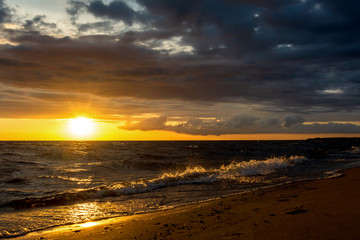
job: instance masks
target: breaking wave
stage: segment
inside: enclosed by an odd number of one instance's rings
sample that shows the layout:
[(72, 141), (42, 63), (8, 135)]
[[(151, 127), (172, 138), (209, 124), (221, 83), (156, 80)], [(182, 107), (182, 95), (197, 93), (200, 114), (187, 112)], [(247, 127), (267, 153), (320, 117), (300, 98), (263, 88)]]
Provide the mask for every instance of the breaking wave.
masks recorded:
[(354, 145), (351, 150), (348, 151), (349, 153), (354, 154), (360, 154), (360, 147), (355, 147)]
[(267, 159), (263, 161), (258, 160), (254, 160), (238, 162), (235, 161), (227, 165), (224, 165), (218, 168), (211, 168), (207, 169), (201, 166), (188, 167), (183, 171), (164, 173), (158, 177), (148, 180), (140, 179), (136, 181), (119, 183), (108, 186), (104, 186), (76, 192), (59, 194), (46, 197), (36, 198), (27, 198), (18, 200), (14, 200), (1, 206), (6, 207), (12, 207), (16, 209), (29, 208), (54, 205), (61, 205), (78, 201), (93, 199), (98, 199), (108, 197), (116, 197), (124, 195), (139, 194), (167, 187), (189, 184), (204, 184), (208, 183), (228, 180), (233, 181), (249, 176), (266, 175), (276, 172), (276, 170), (294, 166), (294, 165), (309, 160), (302, 156), (292, 156), (290, 157), (276, 157)]

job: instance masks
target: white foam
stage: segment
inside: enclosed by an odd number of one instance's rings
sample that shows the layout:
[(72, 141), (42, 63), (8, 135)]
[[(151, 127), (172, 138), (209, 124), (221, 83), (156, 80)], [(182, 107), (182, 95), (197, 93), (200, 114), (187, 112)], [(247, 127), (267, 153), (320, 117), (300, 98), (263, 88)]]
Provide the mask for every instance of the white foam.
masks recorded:
[(351, 150), (350, 149), (349, 153), (354, 154), (360, 154), (360, 147), (357, 147), (353, 146)]
[(335, 178), (343, 176), (343, 173), (339, 170), (333, 170), (335, 171), (330, 171), (324, 172), (325, 176), (323, 177), (326, 179)]
[(205, 183), (214, 182), (222, 180), (238, 180), (244, 183), (244, 178), (248, 176), (266, 175), (274, 172), (277, 170), (293, 166), (298, 163), (309, 160), (302, 156), (292, 156), (290, 157), (276, 157), (267, 159), (263, 161), (255, 160), (236, 162), (235, 161), (230, 164), (221, 166), (220, 168), (215, 168), (207, 169), (201, 166), (188, 167), (183, 171), (164, 173), (159, 177), (149, 180), (142, 180), (134, 182), (120, 183), (99, 191), (96, 197), (115, 196), (133, 194), (146, 192), (165, 187), (188, 184), (199, 183)]
[(284, 168), (292, 166), (297, 163), (300, 163), (308, 159), (302, 156), (292, 156), (288, 158), (284, 157), (278, 157), (270, 158), (264, 161), (252, 160), (248, 162), (234, 162), (226, 166), (222, 166), (219, 170), (219, 176), (222, 178), (229, 178), (246, 176), (261, 175), (266, 175), (274, 172), (278, 169)]

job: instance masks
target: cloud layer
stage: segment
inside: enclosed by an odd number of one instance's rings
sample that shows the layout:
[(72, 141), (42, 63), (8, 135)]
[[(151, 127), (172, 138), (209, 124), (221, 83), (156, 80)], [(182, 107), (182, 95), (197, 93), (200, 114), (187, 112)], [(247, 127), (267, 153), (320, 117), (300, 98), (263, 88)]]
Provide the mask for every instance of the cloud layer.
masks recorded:
[(191, 119), (184, 123), (173, 125), (168, 125), (168, 118), (164, 116), (149, 118), (136, 122), (128, 122), (125, 126), (119, 127), (120, 129), (149, 131), (154, 130), (164, 130), (194, 135), (212, 135), (235, 134), (273, 133), (319, 134), (330, 133), (360, 133), (360, 126), (352, 124), (332, 123), (322, 123), (304, 124), (304, 119), (301, 121), (292, 121), (290, 126), (289, 123), (289, 119), (296, 119), (300, 116), (290, 116), (286, 117), (283, 123), (280, 119), (265, 119), (250, 115), (242, 114), (223, 120), (213, 120)]
[[(13, 29), (2, 24), (0, 36), (4, 39), (0, 45), (0, 83), (9, 88), (16, 88), (28, 100), (32, 100), (44, 109), (52, 108), (60, 112), (63, 100), (54, 101), (54, 96), (85, 95), (98, 99), (99, 114), (108, 117), (125, 113), (129, 115), (148, 113), (178, 118), (187, 123), (167, 127), (165, 118), (145, 119), (139, 123), (126, 125), (127, 129), (149, 130), (159, 125), (159, 129), (192, 134), (201, 134), (297, 132), (358, 132), (357, 125), (351, 124), (330, 123), (340, 121), (357, 122), (360, 108), (360, 69), (360, 34), (358, 30), (360, 3), (356, 1), (295, 0), (283, 1), (276, 0), (258, 1), (209, 0), (189, 1), (171, 0), (98, 1), (70, 0), (64, 12), (64, 18), (75, 32), (69, 37), (58, 23), (51, 22), (49, 16), (36, 14), (23, 21), (6, 1), (0, 0), (0, 23), (11, 23), (19, 26)], [(0, 92), (0, 105), (6, 104), (8, 110), (1, 115), (16, 113), (20, 116), (26, 106), (3, 88)], [(329, 122), (321, 125), (306, 124), (305, 120), (312, 122)], [(201, 118), (213, 118), (217, 121), (202, 121)], [(44, 94), (30, 94), (36, 91)], [(130, 105), (135, 106), (132, 111)]]

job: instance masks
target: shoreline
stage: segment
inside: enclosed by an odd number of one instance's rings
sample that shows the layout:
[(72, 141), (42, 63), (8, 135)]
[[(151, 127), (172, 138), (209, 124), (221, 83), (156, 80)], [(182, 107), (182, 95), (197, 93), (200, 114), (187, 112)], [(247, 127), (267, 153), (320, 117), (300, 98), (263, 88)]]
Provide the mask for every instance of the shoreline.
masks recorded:
[(199, 203), (182, 206), (167, 210), (122, 217), (112, 218), (95, 222), (62, 226), (30, 233), (26, 235), (13, 238), (18, 240), (49, 239), (179, 239), (360, 239), (360, 187), (360, 167), (341, 171), (344, 175), (336, 178), (301, 181), (229, 196)]

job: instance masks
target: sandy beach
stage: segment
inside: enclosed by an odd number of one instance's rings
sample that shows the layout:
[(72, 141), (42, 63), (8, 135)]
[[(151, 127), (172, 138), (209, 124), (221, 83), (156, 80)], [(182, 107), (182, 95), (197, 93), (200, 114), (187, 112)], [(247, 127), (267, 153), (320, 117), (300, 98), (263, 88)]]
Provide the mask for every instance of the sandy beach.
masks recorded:
[(360, 239), (360, 168), (343, 171), (343, 175), (337, 178), (293, 183), (248, 193), (181, 207), (164, 211), (117, 218), (91, 223), (72, 225), (36, 232), (17, 238), (21, 240), (38, 239), (135, 239), (325, 239)]

